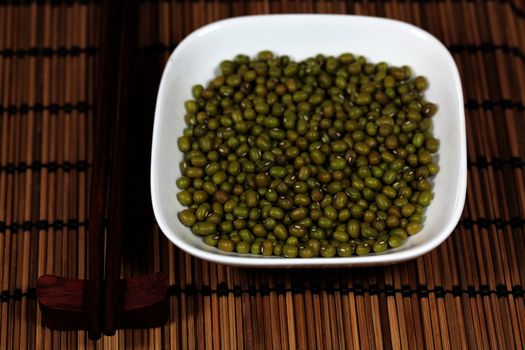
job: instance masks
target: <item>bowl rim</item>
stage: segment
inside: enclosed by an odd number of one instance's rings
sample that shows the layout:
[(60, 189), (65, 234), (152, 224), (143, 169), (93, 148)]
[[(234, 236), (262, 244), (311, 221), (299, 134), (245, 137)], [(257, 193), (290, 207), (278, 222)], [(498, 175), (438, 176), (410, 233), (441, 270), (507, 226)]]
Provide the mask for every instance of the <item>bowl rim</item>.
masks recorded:
[[(446, 240), (454, 230), (461, 216), (465, 204), (467, 183), (467, 153), (464, 102), (461, 82), (457, 66), (450, 53), (443, 43), (430, 33), (414, 25), (398, 20), (371, 16), (336, 14), (270, 14), (268, 15), (252, 15), (229, 18), (216, 21), (205, 25), (197, 29), (184, 38), (172, 52), (164, 68), (156, 101), (152, 143), (150, 178), (150, 187), (152, 204), (155, 217), (160, 229), (169, 240), (178, 247), (191, 255), (210, 262), (234, 266), (259, 267), (352, 267), (393, 264), (413, 259), (423, 255), (434, 249)], [(456, 112), (459, 118), (460, 151), (460, 164), (458, 184), (455, 195), (454, 210), (446, 225), (429, 240), (421, 244), (402, 251), (373, 255), (330, 258), (317, 257), (308, 259), (276, 257), (248, 257), (234, 253), (229, 254), (213, 253), (188, 244), (171, 229), (164, 217), (158, 193), (157, 169), (159, 169), (158, 155), (160, 151), (156, 146), (159, 132), (161, 115), (160, 106), (164, 105), (167, 76), (171, 63), (188, 44), (194, 39), (227, 23), (254, 20), (270, 20), (277, 17), (302, 18), (324, 18), (328, 19), (336, 17), (368, 21), (377, 21), (406, 28), (406, 30), (415, 31), (418, 35), (426, 38), (440, 49), (451, 68), (455, 87), (455, 95), (459, 98)]]

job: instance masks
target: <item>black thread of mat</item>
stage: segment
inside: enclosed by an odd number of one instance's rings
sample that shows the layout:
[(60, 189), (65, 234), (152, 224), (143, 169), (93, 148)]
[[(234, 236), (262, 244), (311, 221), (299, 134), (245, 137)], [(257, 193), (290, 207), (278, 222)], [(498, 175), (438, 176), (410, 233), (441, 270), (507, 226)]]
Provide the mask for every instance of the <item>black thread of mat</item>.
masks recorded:
[[(0, 0), (0, 6), (13, 5), (15, 6), (20, 5), (29, 5), (33, 4), (42, 5), (48, 5), (58, 6), (63, 5), (70, 6), (74, 4), (80, 4), (84, 5), (93, 4), (100, 4), (100, 0)], [(519, 17), (525, 18), (525, 10), (521, 9), (514, 1), (508, 0), (491, 0), (500, 4), (509, 4), (512, 12)], [(444, 0), (397, 0), (399, 1), (391, 0), (380, 0), (383, 2), (393, 2), (393, 1), (401, 3), (408, 2), (426, 4), (434, 2), (438, 3), (447, 2)], [(171, 2), (170, 0), (142, 0), (143, 3), (152, 3)], [(478, 2), (475, 0), (465, 0), (462, 2), (469, 3)], [(228, 2), (231, 6), (232, 0), (218, 0), (221, 2)], [(378, 2), (378, 0), (368, 0), (372, 3)], [(463, 1), (453, 0), (451, 2), (459, 3)], [(205, 0), (208, 2), (213, 2), (213, 0)]]
[(479, 110), (481, 109), (485, 111), (490, 111), (498, 108), (503, 109), (515, 109), (521, 112), (525, 110), (525, 107), (523, 103), (519, 101), (513, 101), (509, 99), (503, 99), (498, 101), (485, 99), (487, 100), (477, 101), (473, 99), (467, 99), (465, 103), (465, 107), (470, 110)]
[(478, 218), (476, 219), (464, 218), (459, 221), (458, 226), (462, 226), (466, 229), (471, 229), (475, 226), (484, 229), (491, 228), (489, 227), (494, 226), (498, 229), (502, 229), (508, 227), (515, 229), (522, 228), (525, 224), (525, 219), (518, 216), (514, 216), (508, 219), (500, 218)]
[[(416, 296), (419, 298), (426, 298), (433, 294), (436, 298), (444, 298), (447, 294), (457, 298), (462, 296), (475, 297), (479, 296), (484, 297), (495, 295), (499, 297), (505, 297), (512, 296), (515, 298), (524, 298), (524, 288), (520, 285), (514, 285), (510, 289), (506, 286), (501, 284), (497, 285), (496, 289), (492, 289), (487, 285), (481, 285), (477, 288), (471, 285), (464, 287), (457, 285), (449, 289), (442, 286), (437, 286), (430, 288), (426, 285), (419, 285), (414, 289), (408, 285), (404, 285), (400, 288), (396, 288), (391, 285), (386, 285), (382, 288), (375, 284), (371, 284), (367, 287), (357, 284), (350, 286), (343, 282), (338, 287), (332, 284), (328, 284), (324, 286), (317, 284), (306, 286), (299, 284), (294, 284), (290, 287), (286, 287), (284, 284), (280, 283), (273, 287), (265, 284), (258, 287), (252, 285), (248, 287), (244, 287), (237, 285), (230, 289), (226, 282), (220, 282), (215, 290), (208, 285), (198, 288), (194, 285), (189, 285), (185, 287), (181, 287), (177, 285), (172, 285), (168, 287), (168, 295), (174, 297), (184, 296), (188, 297), (201, 295), (204, 296), (210, 296), (215, 294), (220, 297), (232, 295), (238, 297), (246, 294), (250, 296), (257, 296), (255, 295), (267, 296), (273, 293), (280, 295), (288, 293), (297, 294), (304, 294), (307, 292), (317, 295), (325, 292), (329, 294), (339, 293), (344, 295), (353, 294), (357, 296), (362, 296), (366, 294), (375, 295), (395, 296), (396, 294), (400, 294), (404, 297), (409, 297)], [(16, 289), (12, 291), (5, 290), (0, 293), (0, 302), (8, 302), (11, 300), (19, 301), (26, 296), (29, 299), (36, 299), (36, 288), (29, 288), (25, 293), (20, 289)]]
[(467, 160), (467, 167), (470, 168), (486, 169), (491, 166), (495, 170), (502, 170), (504, 166), (508, 166), (513, 169), (516, 169), (525, 167), (525, 161), (519, 157), (515, 156), (511, 157), (507, 159), (503, 159), (499, 157), (493, 157), (490, 161), (484, 156), (477, 156), (474, 160), (470, 160), (472, 159)]
[[(57, 56), (61, 57), (72, 56), (77, 56), (84, 54), (92, 56), (98, 53), (98, 48), (93, 46), (81, 47), (76, 45), (69, 47), (61, 46), (57, 48), (47, 47), (34, 47), (18, 49), (8, 48), (0, 49), (0, 56), (7, 57), (15, 57), (19, 58), (26, 57), (46, 57)], [(507, 43), (497, 44), (490, 42), (486, 42), (481, 44), (454, 44), (448, 45), (448, 49), (453, 53), (459, 54), (466, 53), (471, 54), (482, 53), (486, 54), (501, 51), (506, 54), (510, 54), (515, 56), (520, 59), (525, 61), (525, 53), (522, 52), (519, 47), (508, 45)], [(140, 48), (139, 51), (145, 53), (171, 52), (177, 47), (176, 43), (166, 45), (158, 42), (157, 44), (149, 45)]]
[[(0, 56), (7, 57), (15, 57), (19, 58), (26, 57), (46, 57), (57, 56), (61, 57), (72, 56), (78, 56), (82, 54), (92, 56), (98, 53), (98, 48), (94, 46), (81, 47), (76, 45), (71, 47), (61, 46), (57, 48), (47, 47), (13, 48), (8, 48), (0, 49)], [(471, 54), (482, 53), (486, 54), (501, 51), (506, 54), (511, 54), (524, 61), (525, 61), (525, 54), (519, 47), (510, 45), (506, 43), (501, 44), (497, 44), (490, 42), (485, 42), (481, 44), (452, 44), (448, 45), (448, 49), (453, 53), (458, 54), (466, 53)], [(140, 52), (147, 53), (171, 52), (176, 48), (177, 43), (168, 44), (156, 43), (158, 44), (148, 45), (138, 49)]]
[(495, 290), (491, 290), (488, 285), (480, 285), (478, 289), (473, 286), (462, 287), (460, 286), (454, 286), (450, 289), (440, 286), (429, 289), (427, 285), (419, 285), (414, 289), (408, 285), (404, 285), (400, 288), (395, 288), (391, 285), (386, 285), (382, 288), (376, 284), (372, 284), (367, 287), (359, 284), (355, 284), (350, 287), (343, 282), (338, 287), (331, 284), (324, 286), (315, 283), (308, 286), (292, 283), (291, 287), (286, 287), (284, 284), (280, 283), (273, 287), (267, 285), (243, 287), (241, 286), (236, 286), (229, 288), (226, 282), (220, 282), (215, 290), (208, 285), (197, 288), (193, 285), (189, 285), (183, 288), (177, 285), (171, 285), (168, 289), (168, 295), (173, 296), (194, 296), (198, 295), (209, 296), (216, 293), (219, 297), (231, 295), (238, 296), (245, 294), (252, 296), (258, 295), (267, 296), (272, 293), (279, 295), (291, 292), (293, 294), (303, 294), (307, 292), (314, 294), (319, 294), (323, 292), (333, 294), (338, 292), (342, 294), (353, 294), (360, 296), (367, 294), (392, 296), (399, 294), (405, 297), (410, 297), (414, 295), (420, 298), (426, 298), (432, 294), (437, 298), (441, 298), (449, 294), (455, 297), (466, 295), (470, 297), (495, 295), (499, 297), (507, 297), (511, 295), (516, 298), (523, 298), (524, 294), (524, 288), (520, 285), (514, 285), (509, 289), (504, 285), (497, 285)]
[[(440, 3), (447, 2), (446, 0), (369, 0), (370, 4), (371, 3), (383, 2), (381, 3), (390, 2), (395, 2), (402, 3), (406, 2), (413, 3), (418, 3), (424, 5), (430, 3)], [(511, 0), (491, 0), (494, 2), (501, 4), (509, 4), (513, 12), (519, 17), (525, 17), (525, 11), (519, 7)], [(173, 2), (169, 0), (142, 0), (142, 2), (147, 3), (158, 3), (162, 2), (167, 3)], [(448, 2), (457, 3), (463, 2), (468, 3), (477, 3), (477, 0), (466, 0), (462, 1), (458, 0), (452, 0)], [(231, 5), (232, 0), (218, 0), (221, 2), (226, 2)], [(208, 2), (217, 2), (212, 0), (205, 0)], [(364, 2), (359, 0), (353, 2)], [(191, 1), (197, 1), (193, 0)]]
[(56, 48), (48, 47), (41, 47), (19, 48), (14, 49), (12, 48), (6, 48), (0, 49), (0, 55), (6, 58), (13, 57), (19, 58), (28, 57), (48, 57), (55, 56), (62, 57), (71, 56), (75, 57), (84, 54), (91, 56), (95, 55), (99, 49), (93, 46), (81, 47), (76, 45), (71, 47), (61, 46)]
[(5, 113), (13, 116), (19, 114), (24, 115), (30, 112), (38, 113), (42, 113), (46, 111), (52, 114), (56, 114), (60, 112), (69, 113), (75, 111), (79, 113), (87, 113), (93, 109), (93, 105), (89, 104), (84, 101), (73, 103), (64, 103), (62, 104), (54, 103), (47, 105), (41, 103), (37, 103), (31, 104), (25, 103), (4, 105), (0, 104), (0, 114)]
[(76, 162), (72, 162), (66, 161), (61, 163), (53, 162), (46, 162), (34, 161), (30, 163), (23, 162), (14, 163), (0, 164), (0, 172), (14, 173), (16, 172), (23, 173), (29, 170), (36, 171), (41, 171), (42, 169), (46, 169), (50, 172), (55, 172), (58, 170), (62, 170), (66, 172), (74, 171), (83, 172), (87, 171), (90, 166), (87, 161), (83, 160)]
[(49, 5), (58, 6), (62, 5), (71, 6), (75, 4), (87, 5), (90, 4), (100, 4), (101, 0), (0, 0), (0, 6), (11, 5), (17, 6), (37, 4), (38, 5)]
[(453, 53), (459, 53), (457, 54), (466, 53), (470, 54), (483, 53), (492, 53), (497, 51), (501, 51), (507, 54), (512, 54), (520, 59), (525, 61), (525, 55), (519, 47), (509, 45), (506, 43), (501, 44), (497, 44), (490, 42), (485, 42), (481, 44), (454, 44), (448, 45), (448, 49)]
[[(17, 105), (12, 104), (8, 105), (0, 105), (0, 114), (5, 112), (10, 115), (22, 114), (26, 114), (30, 112), (41, 113), (44, 111), (48, 111), (53, 114), (55, 114), (61, 111), (68, 113), (75, 111), (82, 113), (87, 113), (93, 109), (93, 105), (89, 104), (86, 102), (78, 102), (76, 103), (69, 103), (59, 104), (55, 103), (48, 105), (44, 105), (41, 103), (32, 104), (24, 103)], [(525, 105), (519, 101), (513, 101), (509, 99), (495, 100), (489, 100), (487, 99), (480, 101), (472, 99), (467, 99), (464, 105), (468, 110), (478, 110), (491, 111), (498, 108), (503, 110), (510, 109), (515, 109), (521, 112), (525, 110)]]
[[(87, 171), (90, 166), (84, 159), (75, 163), (66, 161), (62, 163), (52, 162), (46, 162), (34, 161), (29, 164), (24, 162), (0, 164), (0, 172), (14, 173), (17, 172), (25, 172), (29, 170), (38, 171), (45, 169), (51, 172), (62, 170), (65, 172), (74, 171), (83, 172)], [(495, 170), (499, 171), (508, 166), (512, 169), (520, 169), (525, 168), (525, 161), (519, 157), (511, 157), (507, 159), (503, 159), (499, 157), (493, 157), (490, 161), (484, 156), (479, 156), (474, 159), (476, 160), (467, 159), (467, 167), (470, 169), (474, 168), (481, 169), (493, 168)]]
[[(87, 222), (79, 222), (75, 219), (71, 219), (65, 222), (61, 220), (56, 220), (50, 223), (46, 220), (41, 220), (36, 222), (30, 221), (26, 221), (22, 223), (18, 223), (16, 222), (8, 224), (4, 221), (0, 221), (0, 233), (4, 233), (8, 230), (14, 233), (18, 232), (21, 227), (25, 231), (30, 230), (34, 227), (41, 229), (46, 229), (50, 228), (59, 229), (66, 227), (70, 229), (76, 229), (81, 226), (87, 226)], [(521, 228), (525, 226), (525, 219), (518, 216), (514, 216), (508, 219), (498, 218), (483, 218), (483, 217), (475, 219), (468, 218), (464, 218), (459, 221), (457, 227), (461, 226), (466, 229), (471, 229), (475, 226), (484, 229), (494, 226), (498, 229), (502, 229), (508, 227), (515, 229)]]
[(66, 221), (60, 220), (55, 220), (51, 222), (47, 220), (31, 221), (25, 221), (21, 223), (16, 222), (8, 224), (4, 221), (0, 221), (0, 234), (4, 234), (8, 231), (14, 234), (22, 230), (22, 232), (30, 231), (34, 228), (40, 230), (47, 230), (51, 228), (55, 230), (61, 230), (65, 228), (69, 230), (77, 230), (81, 227), (87, 227), (87, 221), (79, 221), (73, 218)]

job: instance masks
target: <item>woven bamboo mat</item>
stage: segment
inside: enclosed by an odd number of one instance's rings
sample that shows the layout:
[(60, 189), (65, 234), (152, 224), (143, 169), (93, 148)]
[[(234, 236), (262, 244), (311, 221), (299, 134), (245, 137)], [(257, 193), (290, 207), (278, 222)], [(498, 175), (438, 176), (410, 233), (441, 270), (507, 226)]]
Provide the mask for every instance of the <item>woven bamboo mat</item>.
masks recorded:
[[(170, 277), (170, 323), (161, 329), (121, 331), (96, 343), (88, 340), (84, 332), (53, 332), (42, 327), (35, 296), (36, 277), (45, 273), (82, 278), (86, 276), (86, 212), (91, 160), (94, 74), (98, 50), (97, 35), (99, 4), (95, 1), (24, 1), (20, 3), (2, 0), (0, 8), (0, 349), (131, 348), (216, 349), (220, 348), (315, 349), (379, 349), (467, 348), (520, 349), (525, 348), (525, 259), (525, 140), (521, 134), (525, 129), (525, 1), (278, 1), (145, 1), (141, 5), (137, 78), (144, 90), (137, 92), (136, 107), (143, 117), (130, 136), (137, 141), (129, 152), (133, 165), (126, 180), (137, 188), (129, 195), (136, 207), (126, 241), (124, 271), (126, 276), (161, 270)], [(172, 49), (189, 32), (207, 23), (230, 16), (282, 12), (350, 13), (395, 18), (418, 25), (441, 39), (453, 54), (463, 79), (466, 108), (469, 168), (467, 201), (462, 219), (449, 239), (434, 251), (414, 261), (387, 267), (359, 269), (270, 271), (224, 267), (194, 259), (168, 243), (154, 222), (150, 209), (148, 176), (150, 139), (155, 97), (162, 67)]]

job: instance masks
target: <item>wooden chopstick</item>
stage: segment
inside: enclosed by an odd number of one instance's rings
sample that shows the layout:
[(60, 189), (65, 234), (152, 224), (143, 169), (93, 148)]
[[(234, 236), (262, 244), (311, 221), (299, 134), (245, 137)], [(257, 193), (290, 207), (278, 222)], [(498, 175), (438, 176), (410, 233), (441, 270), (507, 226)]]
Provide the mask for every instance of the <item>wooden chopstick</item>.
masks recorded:
[(102, 316), (104, 288), (103, 284), (104, 262), (104, 240), (105, 222), (109, 180), (110, 139), (115, 126), (118, 107), (117, 100), (119, 63), (122, 6), (126, 6), (127, 1), (117, 0), (101, 0), (100, 57), (98, 64), (97, 96), (95, 107), (94, 150), (93, 169), (90, 193), (89, 212), (89, 279), (88, 283), (89, 307), (89, 323), (88, 336), (92, 339), (100, 338), (102, 327)]
[(116, 108), (115, 112), (116, 124), (114, 135), (112, 151), (112, 164), (109, 195), (109, 222), (107, 238), (105, 270), (106, 284), (104, 300), (104, 324), (103, 331), (105, 335), (114, 335), (118, 320), (119, 304), (122, 300), (119, 286), (121, 267), (123, 233), (125, 225), (125, 201), (124, 194), (126, 134), (129, 121), (133, 116), (128, 103), (129, 98), (130, 78), (135, 54), (136, 28), (138, 9), (137, 1), (126, 0), (121, 8), (121, 20), (119, 50), (119, 61), (116, 96)]

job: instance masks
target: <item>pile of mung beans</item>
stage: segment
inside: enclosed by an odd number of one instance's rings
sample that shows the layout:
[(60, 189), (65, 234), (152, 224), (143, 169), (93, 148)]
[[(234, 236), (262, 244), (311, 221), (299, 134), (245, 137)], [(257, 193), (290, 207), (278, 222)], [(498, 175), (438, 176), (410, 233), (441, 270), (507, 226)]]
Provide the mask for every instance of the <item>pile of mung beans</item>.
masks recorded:
[(432, 134), (432, 117), (437, 111), (436, 105), (424, 99), (423, 93), (429, 85), (424, 76), (412, 77), (411, 68), (390, 66), (383, 62), (374, 65), (361, 56), (345, 53), (337, 57), (320, 55), (297, 62), (286, 56), (277, 56), (269, 51), (262, 51), (253, 59), (243, 54), (220, 63), (220, 72), (207, 86), (195, 85), (192, 89), (193, 99), (185, 102), (187, 126), (178, 140), (178, 146), (184, 156), (181, 166), (182, 175), (176, 182), (179, 202), (187, 208), (178, 213), (179, 220), (207, 244), (226, 252), (295, 258), (363, 256), (372, 253), (379, 253), (401, 246), (407, 238), (421, 230), (425, 209), (433, 198), (431, 179), (440, 169), (431, 156), (438, 150), (439, 142)]

